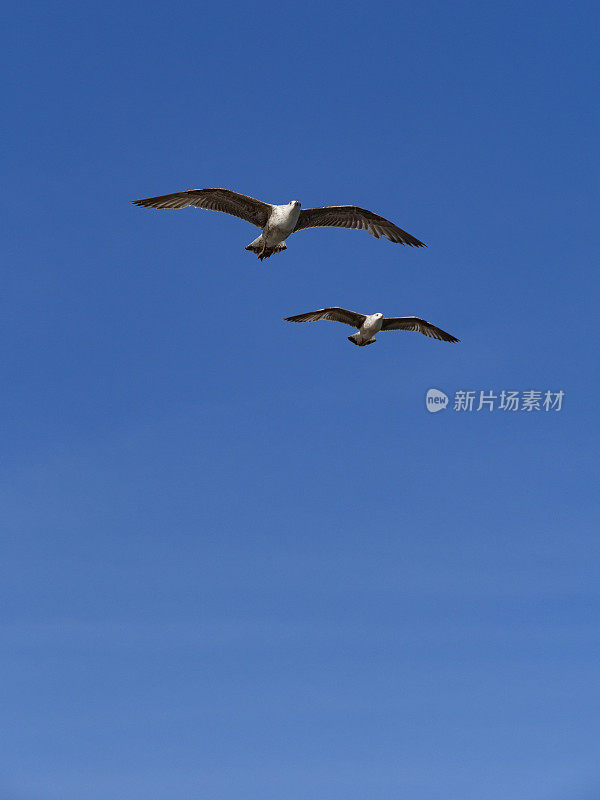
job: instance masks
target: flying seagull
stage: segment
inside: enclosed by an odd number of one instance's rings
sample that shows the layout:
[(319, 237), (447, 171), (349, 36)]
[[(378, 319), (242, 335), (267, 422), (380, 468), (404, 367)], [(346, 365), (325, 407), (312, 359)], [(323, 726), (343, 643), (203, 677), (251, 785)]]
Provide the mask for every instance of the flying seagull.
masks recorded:
[(335, 227), (363, 229), (376, 238), (383, 236), (392, 242), (415, 247), (426, 247), (423, 243), (381, 216), (356, 206), (331, 206), (302, 209), (298, 200), (282, 205), (272, 205), (225, 188), (209, 188), (183, 191), (156, 197), (131, 201), (137, 206), (159, 209), (179, 209), (191, 206), (228, 213), (245, 220), (262, 229), (262, 234), (244, 249), (255, 252), (260, 260), (286, 249), (285, 241), (293, 232), (312, 227)]
[(448, 342), (458, 342), (458, 339), (439, 328), (418, 317), (385, 317), (380, 313), (366, 315), (338, 307), (330, 307), (286, 318), (285, 321), (296, 323), (323, 320), (329, 320), (347, 324), (358, 329), (358, 333), (349, 336), (348, 340), (358, 346), (366, 346), (375, 342), (375, 335), (381, 331), (396, 330), (416, 331), (421, 333), (425, 336)]

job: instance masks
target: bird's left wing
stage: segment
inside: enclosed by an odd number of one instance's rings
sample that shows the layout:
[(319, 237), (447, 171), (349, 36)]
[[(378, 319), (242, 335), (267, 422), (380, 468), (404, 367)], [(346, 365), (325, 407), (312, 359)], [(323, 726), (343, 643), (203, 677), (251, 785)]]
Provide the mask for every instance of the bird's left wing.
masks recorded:
[(392, 330), (402, 330), (419, 332), (428, 337), (450, 342), (459, 342), (460, 340), (450, 334), (420, 318), (414, 317), (394, 317), (392, 318), (384, 318), (381, 331)]
[(209, 210), (219, 211), (236, 216), (261, 228), (265, 226), (272, 211), (271, 205), (256, 199), (224, 188), (201, 189), (187, 190), (166, 195), (132, 201), (133, 204), (138, 206), (159, 209), (180, 209), (190, 206), (194, 206)]
[(285, 321), (296, 322), (294, 323), (322, 320), (330, 320), (350, 325), (356, 328), (360, 328), (366, 319), (365, 315), (352, 311), (338, 307), (330, 307), (286, 318)]
[(415, 247), (426, 247), (426, 245), (388, 220), (374, 213), (356, 206), (329, 206), (325, 207), (308, 208), (301, 211), (294, 232), (303, 229), (313, 227), (340, 227), (354, 229), (363, 229), (376, 238), (383, 236), (393, 243), (399, 243)]

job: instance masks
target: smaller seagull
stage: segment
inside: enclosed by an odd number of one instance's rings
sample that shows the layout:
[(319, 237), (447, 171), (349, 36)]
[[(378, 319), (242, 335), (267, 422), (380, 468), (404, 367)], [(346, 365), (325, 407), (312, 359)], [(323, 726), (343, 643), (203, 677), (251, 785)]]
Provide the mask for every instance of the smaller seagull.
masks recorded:
[(358, 333), (349, 336), (348, 340), (358, 346), (366, 346), (375, 342), (375, 335), (381, 331), (394, 330), (402, 330), (419, 332), (428, 337), (449, 342), (459, 342), (460, 340), (432, 324), (418, 317), (385, 317), (380, 313), (366, 315), (338, 307), (330, 307), (286, 318), (285, 321), (296, 323), (323, 320), (329, 320), (347, 324), (358, 329)]
[(295, 201), (282, 205), (273, 205), (225, 188), (208, 188), (187, 190), (161, 196), (132, 201), (133, 205), (156, 209), (179, 209), (191, 206), (227, 213), (236, 216), (261, 228), (263, 233), (244, 249), (255, 252), (260, 260), (287, 249), (285, 241), (292, 233), (302, 229), (314, 227), (337, 227), (355, 229), (364, 229), (375, 238), (383, 236), (392, 242), (415, 247), (426, 247), (423, 243), (381, 216), (356, 206), (331, 206), (302, 209), (300, 202)]

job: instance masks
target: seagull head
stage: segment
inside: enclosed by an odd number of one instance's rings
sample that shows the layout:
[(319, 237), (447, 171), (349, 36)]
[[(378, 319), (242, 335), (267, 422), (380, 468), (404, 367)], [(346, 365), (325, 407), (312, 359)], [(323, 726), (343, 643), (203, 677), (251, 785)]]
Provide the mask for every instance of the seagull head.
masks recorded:
[(383, 318), (383, 314), (381, 313), (378, 313), (374, 314), (374, 316), (376, 319), (380, 319)]
[(289, 205), (296, 208), (300, 207), (300, 202), (296, 200), (292, 201), (290, 201)]

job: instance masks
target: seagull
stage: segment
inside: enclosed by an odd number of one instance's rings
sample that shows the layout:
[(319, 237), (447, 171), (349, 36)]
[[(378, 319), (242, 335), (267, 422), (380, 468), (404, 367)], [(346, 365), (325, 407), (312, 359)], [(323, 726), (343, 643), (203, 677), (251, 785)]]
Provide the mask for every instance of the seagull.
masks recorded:
[(272, 205), (225, 188), (208, 188), (204, 189), (192, 189), (161, 196), (131, 201), (136, 206), (159, 209), (179, 209), (191, 206), (228, 213), (245, 220), (262, 229), (262, 234), (244, 249), (255, 252), (260, 260), (287, 249), (285, 241), (293, 232), (312, 227), (335, 227), (364, 229), (375, 238), (383, 236), (392, 242), (415, 247), (425, 247), (425, 244), (379, 215), (356, 206), (326, 206), (301, 210), (300, 202), (292, 201), (284, 205)]
[(366, 315), (338, 307), (330, 307), (286, 318), (285, 321), (296, 323), (323, 320), (329, 320), (347, 324), (358, 329), (358, 333), (349, 336), (348, 340), (358, 346), (365, 346), (375, 343), (375, 335), (381, 331), (394, 330), (402, 330), (419, 332), (428, 337), (449, 342), (457, 342), (461, 341), (445, 331), (418, 317), (385, 317), (380, 313)]

